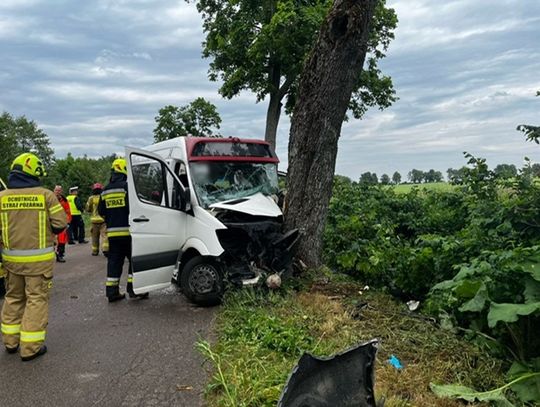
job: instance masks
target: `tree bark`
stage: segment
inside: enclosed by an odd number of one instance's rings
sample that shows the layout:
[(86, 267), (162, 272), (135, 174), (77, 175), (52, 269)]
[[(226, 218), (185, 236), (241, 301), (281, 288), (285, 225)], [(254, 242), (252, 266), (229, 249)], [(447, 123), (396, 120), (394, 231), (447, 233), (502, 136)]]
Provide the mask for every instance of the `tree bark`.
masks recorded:
[(276, 140), (277, 130), (279, 122), (282, 104), (277, 91), (270, 93), (270, 99), (267, 111), (266, 122), (265, 136), (265, 140), (275, 149), (276, 145)]
[(288, 228), (298, 228), (304, 233), (298, 251), (298, 256), (310, 267), (320, 266), (322, 243), (322, 236), (325, 226), (329, 202), (331, 197), (339, 137), (347, 108), (365, 59), (370, 25), (377, 0), (336, 0), (323, 24), (317, 41), (306, 63), (300, 82), (297, 101), (292, 117), (289, 144), (289, 164), (288, 171), (285, 221)]

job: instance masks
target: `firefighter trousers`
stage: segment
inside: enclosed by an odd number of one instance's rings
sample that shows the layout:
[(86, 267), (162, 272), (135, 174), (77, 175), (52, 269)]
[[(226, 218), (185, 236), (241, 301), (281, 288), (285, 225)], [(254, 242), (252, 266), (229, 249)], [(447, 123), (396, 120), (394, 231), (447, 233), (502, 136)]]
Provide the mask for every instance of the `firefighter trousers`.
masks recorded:
[(101, 240), (101, 250), (105, 255), (109, 250), (109, 245), (107, 236), (106, 231), (106, 225), (103, 221), (103, 223), (92, 223), (91, 229), (92, 243), (92, 254), (99, 254), (100, 244)]
[(133, 278), (131, 264), (131, 236), (126, 236), (124, 237), (113, 237), (109, 238), (109, 248), (107, 270), (106, 293), (106, 297), (113, 297), (119, 294), (119, 287), (123, 266), (126, 259), (128, 260), (128, 273), (127, 292), (134, 295), (132, 282)]
[(49, 292), (52, 286), (52, 272), (48, 275), (27, 276), (8, 272), (6, 276), (6, 293), (1, 314), (1, 327), (4, 345), (8, 348), (14, 349), (20, 346), (20, 357), (28, 357), (37, 353), (45, 340), (46, 330), (48, 322), (48, 312)]

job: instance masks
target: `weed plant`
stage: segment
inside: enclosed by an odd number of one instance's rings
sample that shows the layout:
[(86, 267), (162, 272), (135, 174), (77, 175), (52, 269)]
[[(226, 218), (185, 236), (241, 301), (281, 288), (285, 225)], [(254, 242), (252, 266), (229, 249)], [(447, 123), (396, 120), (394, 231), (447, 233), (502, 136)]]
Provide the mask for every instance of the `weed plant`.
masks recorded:
[[(474, 345), (458, 340), (452, 332), (442, 330), (427, 318), (411, 315), (405, 306), (397, 303), (385, 294), (363, 291), (360, 285), (343, 276), (329, 274), (306, 282), (299, 292), (292, 290), (273, 292), (246, 290), (228, 293), (217, 320), (217, 342), (212, 344), (202, 341), (197, 346), (210, 363), (211, 379), (206, 396), (209, 405), (235, 407), (275, 406), (290, 372), (304, 351), (320, 356), (328, 356), (376, 337), (381, 341), (376, 368), (376, 392), (379, 398), (385, 397), (387, 407), (406, 406), (460, 406), (457, 401), (437, 398), (429, 389), (429, 383), (459, 382), (480, 389), (487, 389), (503, 384), (501, 362), (486, 355)], [(391, 354), (397, 355), (405, 366), (399, 371), (387, 362)]]

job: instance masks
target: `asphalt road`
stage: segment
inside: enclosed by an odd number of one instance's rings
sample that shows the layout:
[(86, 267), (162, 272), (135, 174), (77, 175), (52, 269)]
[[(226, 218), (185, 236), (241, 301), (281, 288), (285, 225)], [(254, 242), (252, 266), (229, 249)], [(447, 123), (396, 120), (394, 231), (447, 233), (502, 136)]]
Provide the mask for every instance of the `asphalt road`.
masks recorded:
[[(103, 256), (96, 257), (90, 256), (90, 245), (82, 245), (68, 246), (67, 262), (55, 268), (50, 308), (50, 317), (46, 343), (50, 352), (31, 362), (21, 362), (20, 357), (0, 351), (0, 406), (20, 407), (35, 406), (203, 406), (202, 394), (208, 373), (199, 354), (193, 348), (199, 338), (209, 338), (215, 308), (199, 308), (191, 305), (174, 287), (151, 293), (149, 300), (126, 300), (109, 305), (104, 295), (106, 260)], [(124, 269), (121, 288), (125, 288), (126, 273)]]

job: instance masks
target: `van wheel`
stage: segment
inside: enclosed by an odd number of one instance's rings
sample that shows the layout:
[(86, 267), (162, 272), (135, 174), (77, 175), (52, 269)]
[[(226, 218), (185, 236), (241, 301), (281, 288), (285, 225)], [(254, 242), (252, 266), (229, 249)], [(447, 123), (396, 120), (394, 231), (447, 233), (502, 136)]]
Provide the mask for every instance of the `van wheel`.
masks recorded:
[(183, 268), (180, 279), (182, 289), (187, 298), (194, 303), (203, 306), (210, 306), (219, 304), (223, 298), (224, 288), (223, 276), (220, 266), (212, 259), (207, 257), (197, 256), (188, 261)]

